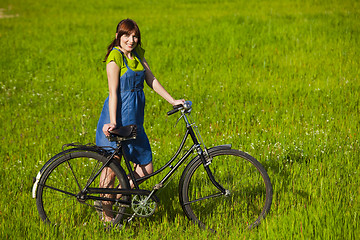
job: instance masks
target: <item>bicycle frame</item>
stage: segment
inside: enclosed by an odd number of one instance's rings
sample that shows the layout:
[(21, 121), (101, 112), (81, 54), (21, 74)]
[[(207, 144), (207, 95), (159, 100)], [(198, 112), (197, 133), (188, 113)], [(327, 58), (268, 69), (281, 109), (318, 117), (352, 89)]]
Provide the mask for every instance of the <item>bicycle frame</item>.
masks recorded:
[[(89, 182), (82, 192), (85, 193), (118, 194), (143, 194), (148, 193), (148, 199), (154, 196), (157, 191), (164, 186), (164, 185), (178, 169), (187, 159), (193, 151), (197, 151), (198, 155), (201, 159), (209, 178), (216, 188), (220, 190), (221, 194), (226, 194), (226, 190), (216, 181), (209, 167), (211, 163), (211, 159), (205, 146), (203, 143), (199, 132), (194, 130), (193, 126), (197, 127), (193, 121), (190, 121), (186, 115), (190, 113), (190, 111), (182, 110), (182, 114), (178, 121), (183, 117), (186, 124), (186, 131), (179, 147), (172, 158), (163, 166), (159, 169), (152, 173), (143, 177), (136, 179), (131, 166), (130, 161), (122, 151), (122, 142), (118, 142), (118, 147), (113, 154), (108, 157), (109, 160), (102, 166)], [(91, 183), (101, 172), (116, 154), (119, 154), (120, 150), (123, 157), (131, 179), (134, 184), (134, 189), (127, 190), (123, 189), (92, 188), (89, 187)], [(139, 183), (145, 181), (150, 178), (161, 173), (170, 166), (170, 170), (162, 179), (159, 183), (155, 184), (151, 192), (139, 189)], [(193, 144), (173, 167), (172, 163), (177, 159), (189, 136), (191, 137)], [(103, 200), (114, 201), (114, 200), (101, 197), (96, 197), (88, 196), (88, 198), (93, 198), (99, 200)], [(203, 149), (199, 142), (199, 138), (205, 148)], [(117, 200), (121, 203), (126, 203), (121, 200)]]

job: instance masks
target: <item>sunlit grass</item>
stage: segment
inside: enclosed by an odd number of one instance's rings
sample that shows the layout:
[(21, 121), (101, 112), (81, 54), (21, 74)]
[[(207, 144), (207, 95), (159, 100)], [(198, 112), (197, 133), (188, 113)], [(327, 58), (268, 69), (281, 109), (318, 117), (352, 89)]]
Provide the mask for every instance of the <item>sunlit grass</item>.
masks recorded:
[[(111, 239), (123, 237), (158, 239), (219, 238), (286, 239), (297, 238), (314, 239), (355, 239), (359, 234), (359, 127), (359, 29), (359, 3), (355, 1), (175, 1), (146, 1), (115, 4), (110, 1), (51, 1), (5, 0), (0, 3), (1, 13), (11, 17), (0, 17), (0, 79), (1, 133), (0, 142), (1, 166), (0, 175), (2, 198), (0, 202), (0, 239), (17, 238), (43, 239), (56, 238), (98, 238)], [(178, 201), (177, 176), (159, 195), (161, 203), (155, 215), (147, 219), (136, 219), (122, 232), (104, 233), (101, 226), (52, 227), (40, 222), (34, 201), (31, 197), (32, 178), (49, 158), (60, 151), (63, 144), (71, 142), (94, 142), (96, 125), (107, 90), (105, 67), (102, 61), (107, 46), (113, 38), (115, 27), (119, 20), (128, 17), (135, 19), (141, 28), (146, 57), (155, 75), (174, 97), (190, 99), (194, 104), (193, 114), (207, 146), (231, 143), (234, 148), (250, 153), (262, 163), (268, 172), (274, 187), (274, 199), (271, 212), (257, 230), (240, 232), (235, 225), (230, 230), (213, 235), (190, 224), (184, 215)], [(171, 157), (181, 139), (182, 125), (173, 128), (177, 116), (166, 117), (166, 113), (171, 107), (149, 88), (144, 88), (147, 100), (145, 126), (152, 145), (155, 167), (162, 164)]]

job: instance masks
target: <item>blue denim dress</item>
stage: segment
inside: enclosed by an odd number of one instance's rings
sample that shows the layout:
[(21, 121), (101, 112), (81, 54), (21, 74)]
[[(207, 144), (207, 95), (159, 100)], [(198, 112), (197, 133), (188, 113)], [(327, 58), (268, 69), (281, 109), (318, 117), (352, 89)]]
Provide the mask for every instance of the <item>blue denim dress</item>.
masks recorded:
[[(143, 127), (144, 119), (145, 97), (143, 89), (144, 88), (145, 70), (141, 71), (133, 71), (128, 65), (124, 55), (120, 50), (113, 48), (121, 52), (127, 70), (120, 78), (118, 93), (117, 116), (117, 126), (124, 126), (132, 124), (137, 125), (137, 137), (133, 140), (124, 141), (122, 145), (124, 154), (128, 157), (128, 159), (137, 164), (144, 165), (150, 163), (152, 160), (152, 154), (149, 141)], [(98, 123), (96, 133), (96, 146), (109, 147), (116, 148), (116, 142), (109, 142), (102, 130), (104, 124), (110, 123), (109, 106), (109, 98), (108, 96), (104, 103), (103, 108)], [(133, 51), (136, 57), (141, 61), (141, 60), (137, 53)], [(110, 148), (106, 148), (110, 151), (114, 150)]]

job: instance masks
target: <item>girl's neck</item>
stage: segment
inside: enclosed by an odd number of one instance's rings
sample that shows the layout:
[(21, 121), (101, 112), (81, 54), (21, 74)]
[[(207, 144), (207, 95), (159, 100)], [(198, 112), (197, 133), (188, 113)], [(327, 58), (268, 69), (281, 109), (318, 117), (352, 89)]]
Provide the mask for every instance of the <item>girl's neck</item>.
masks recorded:
[(126, 51), (120, 47), (119, 48), (128, 59), (133, 59), (132, 52), (130, 51), (131, 52)]

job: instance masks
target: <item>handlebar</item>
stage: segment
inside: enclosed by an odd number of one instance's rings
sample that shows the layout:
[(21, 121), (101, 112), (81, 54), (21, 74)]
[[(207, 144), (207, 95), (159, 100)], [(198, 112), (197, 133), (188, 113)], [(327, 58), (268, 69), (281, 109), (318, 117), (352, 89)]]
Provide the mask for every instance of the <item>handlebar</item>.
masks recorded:
[(185, 101), (184, 104), (181, 104), (173, 106), (173, 110), (172, 110), (168, 112), (167, 113), (168, 117), (169, 116), (179, 111), (179, 110), (183, 110), (187, 111), (191, 110), (192, 106), (192, 102), (190, 101)]

